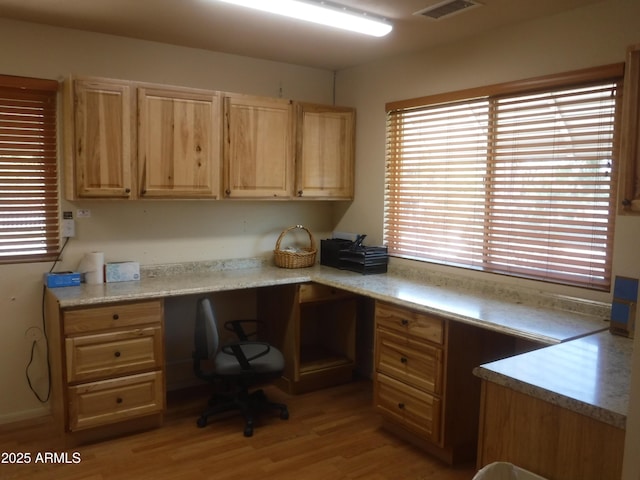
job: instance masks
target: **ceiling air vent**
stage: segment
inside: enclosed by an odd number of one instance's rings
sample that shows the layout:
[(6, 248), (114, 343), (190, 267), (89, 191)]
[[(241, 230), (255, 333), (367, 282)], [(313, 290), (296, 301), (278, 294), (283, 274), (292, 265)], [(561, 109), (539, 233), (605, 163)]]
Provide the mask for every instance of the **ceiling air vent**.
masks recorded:
[(419, 15), (436, 20), (454, 15), (482, 5), (474, 0), (446, 0), (435, 4), (414, 13), (414, 15)]

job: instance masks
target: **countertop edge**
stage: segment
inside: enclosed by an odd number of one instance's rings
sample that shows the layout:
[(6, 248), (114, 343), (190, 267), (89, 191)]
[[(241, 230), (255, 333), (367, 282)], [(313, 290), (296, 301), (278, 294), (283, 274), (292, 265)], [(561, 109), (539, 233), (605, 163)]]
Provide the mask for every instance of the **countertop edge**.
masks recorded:
[(626, 425), (626, 415), (615, 412), (608, 409), (584, 402), (522, 381), (510, 376), (495, 372), (482, 366), (474, 367), (473, 374), (483, 380), (488, 381), (515, 391), (566, 409), (602, 422), (621, 429), (625, 429)]

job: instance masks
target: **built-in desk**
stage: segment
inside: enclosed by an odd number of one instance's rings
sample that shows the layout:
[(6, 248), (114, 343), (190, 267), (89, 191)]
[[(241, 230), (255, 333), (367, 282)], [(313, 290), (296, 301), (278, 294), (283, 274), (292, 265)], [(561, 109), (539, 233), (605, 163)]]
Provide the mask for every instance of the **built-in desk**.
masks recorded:
[[(82, 399), (99, 397), (105, 401), (123, 402), (118, 391), (134, 391), (141, 407), (113, 419), (118, 421), (118, 427), (106, 422), (109, 432), (138, 428), (143, 420), (154, 425), (161, 425), (164, 402), (163, 350), (156, 341), (163, 334), (165, 298), (244, 289), (264, 289), (311, 282), (335, 288), (421, 314), (436, 316), (445, 322), (443, 334), (449, 335), (449, 325), (456, 328), (465, 340), (477, 333), (485, 331), (506, 336), (531, 346), (551, 345), (578, 338), (607, 328), (605, 305), (509, 289), (484, 283), (476, 288), (462, 280), (391, 267), (388, 274), (366, 276), (322, 266), (300, 269), (281, 269), (259, 259), (143, 267), (141, 281), (49, 289), (46, 294), (48, 331), (51, 343), (53, 411), (62, 431), (69, 434), (74, 412), (70, 412), (70, 349), (73, 345), (88, 346), (99, 362), (103, 352), (98, 348), (91, 349), (92, 342), (104, 339), (103, 335), (111, 335), (114, 342), (124, 341), (134, 351), (144, 352), (140, 360), (123, 373), (131, 383), (118, 383), (122, 378), (112, 378), (115, 373), (95, 377), (98, 381), (93, 383), (80, 380), (72, 386), (78, 387), (76, 407), (83, 408)], [(81, 441), (94, 432), (99, 433), (104, 418), (90, 418), (87, 429), (81, 428), (71, 436)], [(65, 320), (75, 315), (80, 319), (77, 328), (87, 330), (80, 340), (77, 332), (70, 337), (65, 331)], [(117, 328), (109, 318), (128, 318), (133, 324)], [(138, 309), (145, 313), (140, 321), (135, 320)], [(98, 327), (92, 319), (96, 312), (100, 313)], [(468, 382), (478, 381), (468, 371)]]

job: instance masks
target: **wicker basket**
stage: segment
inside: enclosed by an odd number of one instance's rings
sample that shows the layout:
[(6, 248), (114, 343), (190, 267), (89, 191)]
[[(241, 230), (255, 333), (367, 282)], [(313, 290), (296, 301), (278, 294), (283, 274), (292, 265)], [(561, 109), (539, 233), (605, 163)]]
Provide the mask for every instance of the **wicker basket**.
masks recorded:
[[(292, 268), (290, 269), (309, 267), (315, 264), (317, 250), (313, 236), (307, 228), (301, 225), (297, 225), (288, 228), (283, 231), (278, 238), (275, 246), (274, 255), (274, 259), (276, 266), (284, 268)], [(295, 229), (302, 229), (306, 231), (309, 237), (310, 242), (310, 246), (294, 252), (292, 251), (281, 250), (280, 247), (281, 241), (288, 232)]]

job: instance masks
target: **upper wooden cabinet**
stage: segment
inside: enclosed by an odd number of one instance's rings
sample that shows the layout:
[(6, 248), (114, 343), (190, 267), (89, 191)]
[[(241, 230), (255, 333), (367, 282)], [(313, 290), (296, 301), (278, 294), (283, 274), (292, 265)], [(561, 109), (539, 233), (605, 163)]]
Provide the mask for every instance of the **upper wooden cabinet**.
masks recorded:
[(621, 213), (640, 214), (640, 208), (640, 44), (628, 48), (625, 70), (622, 115), (620, 159), (621, 169), (621, 186), (620, 190), (621, 202)]
[(92, 198), (131, 199), (173, 198), (232, 199), (299, 199), (340, 200), (353, 199), (355, 110), (350, 108), (320, 105), (281, 99), (101, 78), (77, 77), (65, 81), (65, 170), (65, 193), (68, 200)]
[(352, 199), (354, 194), (354, 152), (355, 130), (355, 110), (351, 108), (338, 107), (300, 103), (296, 103), (297, 130), (296, 155), (296, 182), (295, 191), (297, 196), (303, 198)]
[(146, 86), (138, 87), (138, 164), (139, 196), (145, 198), (157, 197), (198, 198), (216, 198), (219, 192), (220, 124), (220, 97), (217, 92)]
[(294, 127), (292, 102), (288, 100), (231, 94), (227, 94), (224, 99), (224, 139), (223, 143), (224, 175), (224, 195), (228, 198), (291, 198), (293, 184)]
[(65, 131), (65, 156), (66, 194), (68, 199), (85, 198), (129, 198), (136, 195), (133, 191), (132, 164), (134, 156), (135, 134), (135, 113), (133, 88), (130, 82), (111, 80), (87, 79), (76, 79), (66, 82), (65, 122), (67, 127)]

